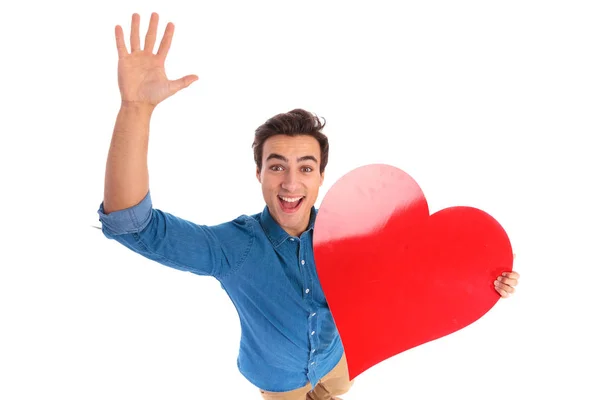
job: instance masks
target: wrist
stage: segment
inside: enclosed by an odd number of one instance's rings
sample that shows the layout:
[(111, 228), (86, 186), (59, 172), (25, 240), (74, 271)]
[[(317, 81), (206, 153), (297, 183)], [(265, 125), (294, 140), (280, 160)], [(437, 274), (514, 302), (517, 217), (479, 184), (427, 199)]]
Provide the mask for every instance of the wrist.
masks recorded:
[(149, 104), (151, 103), (133, 101), (129, 101), (121, 100), (121, 109), (124, 111), (138, 113), (151, 114), (156, 106), (157, 105)]

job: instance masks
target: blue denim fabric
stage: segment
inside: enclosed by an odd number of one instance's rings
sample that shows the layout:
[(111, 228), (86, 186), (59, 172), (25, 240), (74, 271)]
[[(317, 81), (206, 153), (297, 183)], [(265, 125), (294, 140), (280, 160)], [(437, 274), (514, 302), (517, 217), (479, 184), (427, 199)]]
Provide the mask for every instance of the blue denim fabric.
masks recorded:
[(150, 191), (140, 203), (130, 208), (105, 214), (102, 203), (98, 211), (104, 235), (124, 245), (142, 256), (173, 268), (216, 278), (237, 309), (241, 325), (241, 337), (238, 361), (238, 368), (242, 375), (260, 389), (275, 392), (289, 391), (305, 386), (308, 381), (314, 387), (322, 377), (337, 365), (343, 355), (343, 347), (316, 272), (312, 245), (313, 231), (317, 210), (312, 207), (309, 228), (298, 237), (292, 237), (277, 224), (265, 206), (262, 212), (251, 216), (243, 215), (232, 221), (214, 226), (198, 225), (152, 207)]

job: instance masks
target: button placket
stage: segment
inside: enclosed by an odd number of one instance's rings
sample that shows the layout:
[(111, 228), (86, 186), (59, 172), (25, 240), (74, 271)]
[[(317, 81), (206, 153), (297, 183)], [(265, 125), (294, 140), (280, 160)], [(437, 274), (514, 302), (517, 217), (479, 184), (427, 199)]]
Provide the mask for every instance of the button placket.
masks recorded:
[[(305, 295), (311, 295), (307, 296), (307, 300), (312, 298), (311, 291), (311, 285), (312, 281), (311, 280), (310, 275), (304, 268), (300, 268), (300, 270), (303, 280), (304, 287), (304, 291)], [(305, 241), (306, 236), (301, 236), (298, 257), (299, 255), (299, 262), (301, 266), (306, 265), (305, 257), (304, 252), (305, 254), (305, 248), (306, 246)]]
[[(317, 315), (315, 314), (317, 313), (313, 312), (309, 315), (308, 320), (309, 318), (309, 329), (312, 329), (311, 326), (314, 326), (314, 317)], [(315, 346), (314, 340), (311, 340), (311, 345), (312, 349), (310, 353), (311, 355), (315, 353), (316, 349), (315, 351), (316, 344)], [(315, 337), (313, 335), (314, 331), (311, 332), (311, 337)]]
[[(300, 237), (300, 246), (298, 255), (298, 259), (300, 266), (300, 271), (303, 278), (304, 286), (304, 295), (311, 307), (313, 307), (311, 285), (312, 281), (310, 272), (305, 268), (306, 264), (306, 260), (305, 249), (307, 245), (306, 240), (310, 238), (309, 236), (305, 235)], [(316, 363), (314, 356), (316, 349), (318, 336), (316, 330), (316, 325), (315, 312), (310, 312), (307, 323), (307, 327), (309, 334), (309, 343), (311, 350), (309, 354), (309, 367), (315, 367)]]
[(310, 360), (312, 365), (312, 363), (316, 363), (315, 359), (315, 355), (318, 341), (318, 336), (316, 330), (317, 323), (316, 322), (316, 318), (317, 312), (310, 312), (308, 318), (309, 324), (308, 322), (310, 332), (309, 337), (309, 341), (311, 350), (309, 354), (309, 362)]

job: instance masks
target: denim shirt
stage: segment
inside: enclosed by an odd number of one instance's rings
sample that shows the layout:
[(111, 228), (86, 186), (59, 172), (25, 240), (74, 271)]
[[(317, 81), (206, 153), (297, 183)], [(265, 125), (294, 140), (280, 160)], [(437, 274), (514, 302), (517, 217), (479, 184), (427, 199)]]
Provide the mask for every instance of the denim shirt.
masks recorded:
[(98, 211), (104, 235), (145, 257), (170, 267), (200, 275), (216, 277), (236, 308), (241, 322), (241, 339), (237, 363), (240, 373), (252, 384), (263, 390), (275, 392), (289, 391), (305, 386), (309, 381), (313, 387), (342, 359), (343, 347), (316, 272), (312, 245), (313, 231), (317, 211), (313, 206), (308, 229), (298, 237), (289, 236), (271, 217), (267, 205), (260, 214), (242, 215), (232, 221), (213, 226), (199, 225), (153, 208), (149, 191), (140, 204), (105, 215), (102, 202)]

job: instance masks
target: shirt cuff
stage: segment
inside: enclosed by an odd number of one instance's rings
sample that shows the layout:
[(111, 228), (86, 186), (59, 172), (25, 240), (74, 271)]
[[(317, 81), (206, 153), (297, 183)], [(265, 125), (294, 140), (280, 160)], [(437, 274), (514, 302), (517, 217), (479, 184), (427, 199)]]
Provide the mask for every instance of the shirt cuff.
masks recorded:
[(105, 215), (102, 201), (98, 210), (99, 220), (102, 224), (103, 229), (107, 230), (114, 235), (129, 234), (143, 230), (151, 220), (152, 212), (152, 203), (150, 194), (150, 190), (148, 192), (142, 201), (136, 205), (126, 209), (115, 211)]

